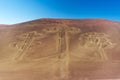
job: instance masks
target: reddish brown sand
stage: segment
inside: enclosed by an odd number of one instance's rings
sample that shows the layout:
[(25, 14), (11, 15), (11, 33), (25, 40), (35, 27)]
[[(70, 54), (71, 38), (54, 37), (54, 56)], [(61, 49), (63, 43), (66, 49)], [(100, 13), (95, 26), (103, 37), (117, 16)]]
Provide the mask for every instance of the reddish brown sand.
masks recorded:
[(0, 80), (120, 80), (120, 47), (120, 23), (102, 19), (91, 19), (79, 20), (57, 19), (38, 19), (40, 20), (36, 20), (28, 22), (6, 26), (4, 25), (0, 26)]

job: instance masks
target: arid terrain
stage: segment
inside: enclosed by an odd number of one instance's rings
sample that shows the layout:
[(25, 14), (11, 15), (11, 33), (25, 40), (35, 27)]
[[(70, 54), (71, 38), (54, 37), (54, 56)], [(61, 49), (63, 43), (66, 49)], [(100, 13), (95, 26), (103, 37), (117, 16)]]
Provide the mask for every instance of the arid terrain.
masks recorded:
[(44, 18), (46, 19), (40, 19), (22, 23), (10, 25), (0, 25), (0, 80), (120, 80), (120, 23), (108, 20), (102, 19), (50, 19)]

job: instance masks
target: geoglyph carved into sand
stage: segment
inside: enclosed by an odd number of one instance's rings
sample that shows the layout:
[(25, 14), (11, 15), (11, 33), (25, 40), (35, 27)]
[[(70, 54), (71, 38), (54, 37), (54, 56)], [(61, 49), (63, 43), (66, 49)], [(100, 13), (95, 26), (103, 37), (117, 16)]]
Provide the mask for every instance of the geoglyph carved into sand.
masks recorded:
[(40, 46), (42, 43), (40, 40), (40, 39), (45, 37), (46, 36), (41, 33), (35, 32), (37, 31), (32, 31), (32, 32), (21, 34), (23, 35), (18, 36), (18, 40), (20, 41), (16, 41), (14, 42), (15, 46), (18, 50), (17, 55), (16, 54), (14, 59), (17, 60), (22, 60), (26, 54), (27, 51), (30, 47), (34, 45), (34, 40), (39, 39), (39, 42), (36, 43), (39, 43)]
[(106, 55), (105, 49), (107, 48), (111, 48), (115, 46), (115, 43), (112, 43), (111, 40), (108, 35), (104, 33), (94, 32), (85, 32), (87, 33), (82, 33), (79, 38), (79, 39), (83, 46), (81, 47), (88, 48), (94, 48), (95, 51), (96, 49), (96, 54), (95, 52), (96, 56), (98, 56), (96, 59), (99, 57), (101, 58), (99, 59), (103, 61), (108, 60), (107, 53)]
[(57, 43), (57, 50), (59, 54), (60, 54), (58, 58), (59, 58), (60, 64), (60, 78), (63, 80), (63, 79), (66, 80), (69, 78), (69, 56), (70, 58), (69, 53), (69, 33), (75, 34), (76, 33), (80, 33), (80, 29), (78, 28), (73, 27), (69, 28), (66, 26), (65, 27), (61, 27), (57, 28), (58, 27), (48, 28), (44, 30), (47, 32), (53, 33), (56, 32), (57, 34), (57, 39), (56, 37)]
[[(100, 57), (102, 61), (103, 60), (107, 60), (108, 59), (106, 54), (105, 49), (106, 48), (113, 46), (114, 46), (114, 43), (110, 42), (112, 41), (110, 40), (108, 35), (104, 33), (93, 32), (89, 32), (83, 33), (81, 35), (81, 30), (79, 28), (75, 27), (69, 27), (66, 25), (63, 27), (48, 27), (43, 29), (43, 32), (50, 34), (48, 33), (55, 33), (56, 35), (56, 42), (57, 54), (58, 62), (60, 66), (60, 76), (61, 80), (68, 80), (69, 78), (69, 69), (70, 57), (69, 52), (70, 54), (69, 50), (70, 42), (69, 43), (70, 39), (70, 34), (79, 34), (79, 37), (80, 45), (84, 47), (84, 48), (88, 48), (92, 47), (93, 49), (93, 47), (97, 50), (96, 55)], [(45, 34), (34, 31), (31, 32), (22, 34), (22, 35), (18, 37), (19, 39), (20, 37), (21, 41), (17, 41), (16, 46), (16, 47), (18, 50), (18, 52), (14, 59), (20, 61), (18, 60), (22, 60), (26, 54), (27, 50), (29, 49), (31, 45), (34, 45), (34, 41), (35, 39), (39, 39), (40, 44), (39, 45), (42, 43), (41, 40), (43, 38), (48, 37)], [(37, 61), (42, 60), (40, 59), (36, 60), (34, 61)], [(46, 58), (50, 58), (48, 57), (50, 56), (46, 57)], [(82, 45), (81, 43), (82, 41)]]

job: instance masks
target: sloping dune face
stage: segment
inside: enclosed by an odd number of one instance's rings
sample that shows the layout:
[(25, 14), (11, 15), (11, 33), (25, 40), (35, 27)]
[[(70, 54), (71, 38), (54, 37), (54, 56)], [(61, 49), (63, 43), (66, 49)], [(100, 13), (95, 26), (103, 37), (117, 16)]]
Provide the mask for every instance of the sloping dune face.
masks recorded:
[(116, 22), (108, 21), (110, 20), (98, 19), (87, 19), (83, 20), (55, 19), (38, 19), (40, 20), (36, 20), (28, 22), (12, 25), (2, 28), (0, 26), (0, 79), (3, 80), (116, 80), (120, 79), (120, 73), (119, 69), (120, 65), (120, 40), (120, 24)]

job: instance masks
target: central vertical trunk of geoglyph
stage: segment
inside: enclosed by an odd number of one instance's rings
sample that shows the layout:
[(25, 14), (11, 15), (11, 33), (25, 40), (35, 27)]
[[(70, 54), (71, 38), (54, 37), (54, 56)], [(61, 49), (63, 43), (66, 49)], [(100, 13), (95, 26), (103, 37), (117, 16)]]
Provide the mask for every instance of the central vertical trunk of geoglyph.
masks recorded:
[(58, 45), (57, 43), (58, 48), (57, 48), (59, 53), (60, 53), (59, 59), (60, 61), (60, 76), (61, 80), (68, 80), (69, 78), (69, 65), (70, 61), (69, 48), (69, 43), (70, 45), (69, 41), (69, 37), (70, 39), (69, 33), (76, 33), (77, 32), (78, 33), (79, 32), (79, 28), (69, 28), (65, 25), (66, 26), (62, 28), (57, 32), (58, 40), (57, 38), (58, 42)]
[(68, 37), (67, 33), (63, 27), (62, 29), (59, 29), (61, 30), (57, 33), (58, 39), (58, 51), (60, 54), (59, 58), (60, 62), (60, 78), (63, 80), (63, 79), (67, 80), (69, 75), (69, 57), (68, 46), (69, 48), (68, 38), (66, 37)]

